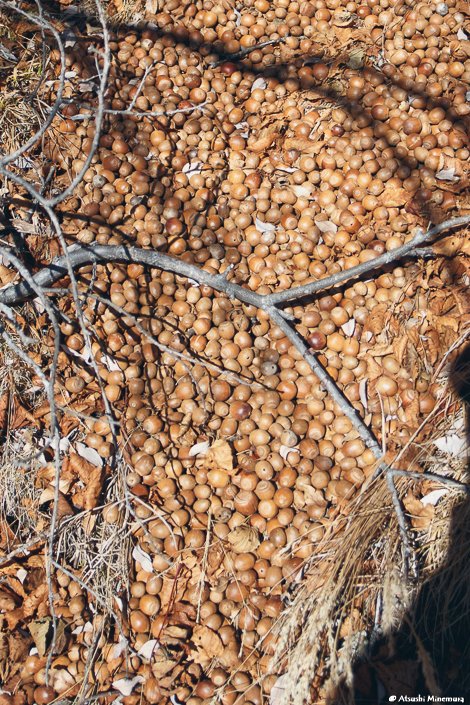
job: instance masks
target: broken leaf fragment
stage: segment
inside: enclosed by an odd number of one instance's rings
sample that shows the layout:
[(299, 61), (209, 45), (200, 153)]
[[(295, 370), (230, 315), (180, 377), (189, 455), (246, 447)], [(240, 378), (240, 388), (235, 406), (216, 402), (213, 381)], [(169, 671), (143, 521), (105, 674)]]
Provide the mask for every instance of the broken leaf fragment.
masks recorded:
[(204, 625), (199, 624), (194, 627), (192, 637), (192, 641), (196, 647), (191, 652), (191, 657), (193, 661), (202, 665), (207, 664), (213, 659), (222, 657), (225, 649), (223, 642), (217, 633)]
[(227, 539), (236, 553), (244, 553), (251, 552), (257, 549), (261, 542), (258, 530), (253, 527), (245, 525), (240, 525), (232, 530), (228, 535)]
[(136, 686), (144, 681), (144, 677), (138, 675), (131, 679), (127, 678), (123, 678), (113, 681), (112, 686), (117, 690), (124, 696), (129, 696), (134, 690)]
[(45, 618), (33, 621), (28, 624), (28, 628), (30, 632), (38, 652), (39, 656), (44, 656), (47, 648), (47, 638), (51, 624), (51, 618)]
[(353, 49), (350, 53), (349, 58), (347, 64), (348, 67), (356, 70), (364, 66), (366, 53), (362, 47), (358, 47)]
[(233, 474), (234, 469), (233, 462), (232, 450), (228, 442), (221, 440), (216, 440), (209, 449), (206, 456), (206, 461), (208, 466), (215, 469), (224, 470), (230, 474)]
[(380, 200), (383, 206), (388, 207), (386, 208), (400, 207), (406, 204), (410, 198), (410, 194), (404, 189), (400, 188), (385, 188), (380, 197)]

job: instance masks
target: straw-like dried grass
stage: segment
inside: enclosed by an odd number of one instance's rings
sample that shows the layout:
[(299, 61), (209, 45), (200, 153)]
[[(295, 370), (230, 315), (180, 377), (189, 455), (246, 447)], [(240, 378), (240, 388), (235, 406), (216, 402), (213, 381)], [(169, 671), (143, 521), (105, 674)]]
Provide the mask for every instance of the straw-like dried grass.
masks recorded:
[(8, 42), (8, 51), (0, 53), (0, 71), (2, 78), (2, 93), (0, 97), (0, 121), (1, 149), (3, 153), (12, 153), (28, 140), (38, 127), (43, 117), (39, 91), (47, 70), (49, 49), (38, 34), (38, 39), (22, 35), (14, 16), (0, 11), (0, 43)]
[[(125, 465), (121, 462), (116, 469), (112, 479), (106, 488), (102, 505), (94, 510), (77, 514), (62, 522), (57, 533), (56, 555), (59, 562), (69, 566), (78, 572), (84, 585), (95, 599), (97, 609), (101, 612), (108, 613), (116, 609), (115, 596), (127, 592), (129, 581), (129, 561), (132, 542), (132, 519), (126, 511)], [(107, 523), (103, 517), (103, 508), (114, 504), (121, 508), (122, 520), (117, 523)]]
[(11, 428), (21, 399), (31, 408), (40, 405), (44, 399), (43, 389), (35, 386), (32, 369), (2, 341), (0, 345), (0, 392), (3, 440), (0, 445), (0, 526), (3, 534), (7, 534), (10, 538), (14, 535), (18, 541), (27, 541), (36, 533), (39, 516), (39, 491), (35, 484), (37, 472), (41, 464), (37, 443), (34, 438), (34, 426), (28, 426), (16, 429)]
[[(403, 631), (414, 644), (414, 654), (426, 688), (431, 693), (451, 692), (453, 678), (455, 687), (470, 692), (470, 675), (449, 663), (449, 654), (457, 654), (468, 663), (470, 647), (465, 636), (470, 620), (470, 503), (458, 492), (448, 489), (437, 505), (434, 517), (426, 531), (412, 531), (420, 567), (419, 579), (413, 582), (404, 578), (402, 570), (402, 544), (397, 520), (384, 477), (370, 483), (348, 508), (348, 514), (323, 541), (308, 567), (307, 574), (289, 609), (283, 614), (276, 627), (278, 642), (272, 665), (273, 673), (286, 673), (275, 705), (300, 705), (304, 703), (354, 703), (359, 664), (373, 658), (375, 644), (381, 643), (392, 654), (394, 641)], [(459, 403), (458, 397), (465, 397), (451, 373), (450, 378), (454, 391), (447, 388), (441, 406), (445, 410), (426, 431), (426, 443), (411, 447), (425, 470), (467, 482), (466, 458), (436, 451), (433, 441), (464, 425), (465, 404)], [(402, 477), (396, 484), (400, 497), (404, 497), (415, 482)], [(463, 380), (469, 379), (468, 370), (460, 370)]]
[[(318, 548), (319, 559), (314, 558), (309, 568), (309, 576), (295, 598), (291, 606), (277, 626), (278, 639), (273, 670), (286, 669), (290, 676), (283, 682), (284, 688), (282, 704), (309, 702), (312, 685), (317, 679), (323, 684), (316, 696), (328, 697), (340, 682), (352, 688), (353, 682), (353, 665), (356, 658), (363, 654), (368, 643), (383, 631), (397, 625), (401, 613), (408, 608), (412, 592), (400, 579), (396, 567), (400, 562), (400, 545), (398, 525), (393, 511), (385, 480), (379, 477), (353, 502), (349, 515)], [(407, 480), (400, 482), (402, 493), (407, 484)]]

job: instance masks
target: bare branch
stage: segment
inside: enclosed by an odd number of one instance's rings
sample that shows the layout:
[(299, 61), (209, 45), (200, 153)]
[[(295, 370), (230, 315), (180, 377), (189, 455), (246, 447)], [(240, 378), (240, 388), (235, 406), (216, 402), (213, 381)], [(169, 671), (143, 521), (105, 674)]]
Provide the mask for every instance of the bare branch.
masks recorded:
[(405, 581), (409, 579), (411, 569), (411, 578), (417, 578), (417, 564), (415, 552), (410, 540), (408, 532), (408, 524), (398, 492), (394, 482), (393, 474), (389, 471), (386, 475), (387, 486), (389, 490), (398, 524), (402, 543), (403, 569)]
[(322, 387), (325, 389), (345, 415), (352, 423), (365, 443), (373, 452), (377, 459), (382, 459), (382, 450), (374, 435), (360, 417), (358, 413), (317, 359), (313, 352), (309, 349), (295, 329), (291, 325), (281, 314), (276, 308), (269, 308), (267, 311), (272, 319), (290, 340), (310, 366), (312, 370), (318, 378)]
[(249, 47), (245, 47), (237, 52), (231, 54), (227, 53), (224, 57), (211, 64), (211, 67), (215, 67), (227, 61), (236, 62), (250, 54), (254, 51), (262, 49), (266, 47), (283, 43), (287, 40), (288, 36), (284, 36), (262, 42)]
[(470, 485), (457, 481), (452, 478), (429, 472), (417, 472), (406, 470), (402, 470), (390, 468), (388, 472), (393, 476), (402, 477), (406, 477), (416, 479), (424, 479), (431, 480), (460, 491), (470, 494)]
[(431, 242), (442, 233), (460, 227), (464, 227), (470, 224), (470, 216), (462, 216), (445, 221), (426, 231), (419, 231), (415, 237), (400, 247), (389, 251), (373, 259), (315, 282), (270, 295), (269, 303), (274, 305), (300, 299), (327, 289), (333, 288), (350, 279), (362, 277), (370, 272), (393, 263), (410, 256), (417, 257), (422, 255), (421, 244)]
[[(70, 272), (70, 268), (101, 262), (119, 262), (138, 263), (161, 269), (198, 282), (264, 311), (279, 326), (308, 363), (323, 387), (338, 405), (341, 410), (351, 421), (366, 444), (373, 452), (378, 461), (382, 459), (383, 452), (375, 437), (354, 408), (305, 343), (276, 305), (333, 287), (349, 279), (361, 276), (382, 266), (396, 262), (403, 257), (411, 254), (425, 242), (430, 241), (442, 232), (470, 224), (470, 215), (445, 221), (426, 232), (421, 232), (408, 243), (379, 257), (350, 269), (319, 281), (276, 294), (260, 295), (228, 280), (224, 273), (213, 275), (194, 265), (162, 253), (129, 246), (113, 246), (75, 247), (69, 248), (64, 255), (36, 274), (33, 279), (36, 287), (49, 287), (56, 281)], [(0, 303), (11, 306), (30, 297), (32, 292), (31, 282), (25, 281), (0, 291)], [(78, 289), (74, 296), (78, 300)]]

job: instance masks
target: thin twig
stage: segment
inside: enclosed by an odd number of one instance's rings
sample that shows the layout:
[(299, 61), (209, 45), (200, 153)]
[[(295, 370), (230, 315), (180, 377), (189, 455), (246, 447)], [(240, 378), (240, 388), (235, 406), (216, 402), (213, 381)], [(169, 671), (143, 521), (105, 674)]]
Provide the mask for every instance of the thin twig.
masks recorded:
[(415, 479), (425, 479), (437, 482), (470, 495), (470, 485), (448, 477), (439, 475), (440, 474), (425, 471), (421, 472), (417, 472), (413, 471), (396, 469), (392, 467), (388, 471), (391, 475), (399, 477), (407, 477)]
[[(151, 118), (170, 117), (179, 114), (188, 114), (197, 110), (202, 110), (209, 104), (211, 104), (209, 100), (206, 100), (199, 104), (195, 104), (187, 107), (174, 109), (167, 111), (163, 110), (147, 111), (139, 111), (129, 108), (120, 110), (116, 109), (104, 109), (104, 115), (111, 115), (128, 116), (146, 118)], [(73, 121), (91, 120), (94, 114), (78, 114), (69, 118)]]
[(63, 101), (63, 93), (65, 81), (66, 63), (65, 50), (60, 35), (51, 23), (46, 21), (42, 12), (40, 17), (24, 10), (19, 7), (17, 3), (0, 0), (0, 5), (20, 15), (37, 25), (43, 32), (46, 28), (53, 35), (59, 49), (60, 57), (60, 67), (59, 84), (55, 101), (50, 110), (50, 114), (34, 135), (16, 150), (0, 160), (0, 165), (5, 166), (13, 162), (37, 143), (45, 133), (52, 123), (53, 119), (57, 114)]
[(41, 533), (36, 536), (32, 539), (13, 550), (5, 556), (0, 556), (0, 566), (5, 564), (9, 562), (14, 558), (22, 553), (28, 553), (35, 545), (44, 541), (47, 536), (47, 533)]
[(399, 247), (391, 250), (373, 259), (314, 282), (270, 295), (270, 304), (275, 305), (306, 297), (324, 290), (336, 287), (348, 280), (359, 278), (374, 270), (391, 264), (408, 256), (419, 256), (421, 252), (420, 246), (424, 243), (432, 242), (438, 235), (449, 230), (470, 225), (470, 216), (463, 216), (444, 221), (426, 231), (419, 231), (410, 241)]
[(392, 473), (388, 472), (386, 476), (387, 487), (388, 487), (397, 519), (402, 543), (403, 565), (404, 580), (407, 582), (410, 576), (410, 569), (412, 572), (411, 577), (417, 578), (417, 565), (415, 553), (409, 537), (408, 524), (403, 508), (402, 503), (395, 485)]
[(212, 63), (210, 67), (215, 67), (225, 62), (229, 61), (234, 62), (238, 61), (248, 55), (252, 53), (253, 51), (262, 49), (268, 46), (276, 45), (285, 42), (288, 36), (280, 37), (262, 42), (249, 47), (245, 47), (237, 52), (233, 53), (227, 53), (223, 55), (223, 57)]
[(191, 357), (189, 354), (177, 351), (161, 343), (145, 329), (143, 325), (131, 314), (119, 305), (115, 304), (108, 298), (93, 292), (87, 292), (86, 296), (101, 302), (121, 315), (130, 319), (141, 334), (160, 350), (176, 358), (195, 365), (199, 364), (208, 370), (222, 376), (226, 376), (229, 380), (243, 385), (247, 384), (260, 389), (265, 388), (261, 383), (241, 377), (232, 371), (220, 367), (204, 359)]

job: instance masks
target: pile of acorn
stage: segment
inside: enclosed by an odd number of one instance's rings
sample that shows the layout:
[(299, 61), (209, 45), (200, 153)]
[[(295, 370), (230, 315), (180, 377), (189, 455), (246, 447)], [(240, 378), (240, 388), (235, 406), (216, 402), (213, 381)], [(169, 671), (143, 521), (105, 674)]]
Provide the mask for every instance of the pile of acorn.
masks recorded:
[[(467, 14), (457, 0), (422, 2), (383, 0), (342, 3), (338, 0), (245, 0), (237, 11), (224, 2), (170, 0), (145, 28), (115, 29), (111, 35), (110, 109), (94, 156), (82, 182), (64, 207), (64, 230), (72, 242), (110, 244), (131, 243), (169, 253), (216, 275), (231, 267), (233, 280), (261, 294), (305, 284), (398, 248), (437, 212), (446, 217), (455, 214), (469, 156), (470, 33)], [(93, 292), (84, 309), (103, 388), (121, 428), (117, 443), (105, 415), (85, 422), (85, 443), (107, 461), (124, 449), (129, 468), (126, 480), (140, 524), (135, 535), (152, 566), (133, 560), (124, 630), (132, 651), (119, 650), (103, 636), (98, 640), (99, 653), (86, 677), (104, 692), (118, 681), (142, 676), (122, 700), (126, 705), (172, 702), (194, 705), (263, 705), (277, 678), (268, 671), (274, 643), (273, 628), (286, 603), (285, 598), (329, 526), (375, 469), (375, 460), (355, 428), (320, 387), (310, 367), (280, 329), (261, 312), (195, 282), (135, 264), (109, 264), (79, 270), (79, 289)], [(434, 406), (439, 388), (425, 364), (417, 370), (393, 347), (394, 332), (383, 335), (392, 312), (405, 321), (413, 309), (413, 273), (402, 262), (366, 281), (354, 281), (313, 301), (292, 304), (297, 329), (380, 440), (385, 427), (390, 450), (399, 450)], [(48, 137), (47, 154), (72, 175), (81, 171), (96, 129), (85, 104), (94, 94), (77, 90), (93, 71), (79, 43), (67, 49), (67, 104)], [(22, 671), (22, 697), (1, 695), (1, 705), (50, 704), (83, 680), (93, 634), (79, 630), (56, 660), (47, 686), (44, 657), (29, 655)], [(79, 582), (59, 572), (57, 609), (72, 630), (97, 621), (92, 598)], [(71, 357), (63, 383), (72, 403), (85, 395), (93, 377)], [(336, 60), (346, 33), (361, 30), (362, 65)], [(139, 650), (152, 639), (158, 640), (178, 674), (170, 688), (161, 672), (161, 652), (139, 657)], [(83, 353), (86, 340), (74, 320), (61, 325), (64, 345), (75, 355)], [(206, 660), (191, 656), (201, 625), (215, 635)], [(229, 451), (232, 466), (206, 460), (221, 441)], [(110, 503), (102, 513), (102, 521), (120, 526), (122, 509)], [(188, 614), (183, 628), (175, 617), (175, 602)], [(388, 353), (373, 357), (370, 352), (388, 342)], [(185, 635), (174, 638), (177, 625)]]

